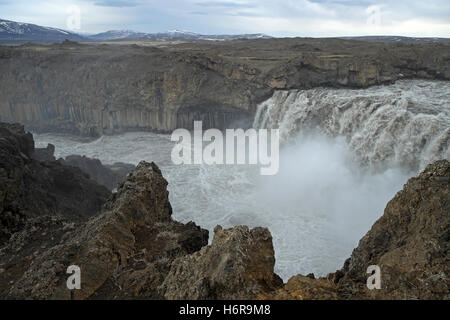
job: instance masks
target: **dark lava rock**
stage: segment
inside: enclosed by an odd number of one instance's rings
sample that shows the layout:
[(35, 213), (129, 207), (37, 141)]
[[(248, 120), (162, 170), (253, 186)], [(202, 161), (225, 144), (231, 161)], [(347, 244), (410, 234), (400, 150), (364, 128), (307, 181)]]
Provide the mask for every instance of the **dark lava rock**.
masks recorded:
[(55, 151), (55, 146), (52, 144), (48, 144), (46, 148), (35, 148), (33, 155), (33, 158), (39, 161), (56, 161), (56, 159), (54, 155)]
[(67, 217), (70, 221), (83, 221), (97, 213), (110, 195), (108, 190), (93, 181), (79, 169), (63, 165), (54, 161), (41, 162), (33, 158), (35, 149), (32, 135), (25, 132), (22, 125), (0, 123), (0, 247), (13, 233), (22, 229), (29, 218), (44, 216), (48, 215), (53, 216)]
[(94, 180), (98, 183), (106, 187), (112, 191), (117, 188), (118, 184), (123, 181), (130, 172), (135, 169), (134, 165), (122, 163), (116, 163), (113, 165), (103, 165), (100, 160), (96, 159), (92, 159), (85, 156), (71, 155), (66, 157), (64, 162), (65, 164), (79, 168), (90, 176)]

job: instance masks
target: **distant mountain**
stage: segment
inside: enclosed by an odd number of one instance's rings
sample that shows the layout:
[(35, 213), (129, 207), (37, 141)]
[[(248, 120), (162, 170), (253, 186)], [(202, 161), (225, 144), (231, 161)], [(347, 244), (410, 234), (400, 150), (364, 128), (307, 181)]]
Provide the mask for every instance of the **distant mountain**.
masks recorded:
[(119, 40), (128, 39), (139, 38), (145, 36), (145, 33), (141, 33), (129, 30), (112, 30), (104, 32), (93, 35), (89, 35), (88, 38), (92, 40), (102, 41), (111, 40)]
[(450, 42), (450, 38), (425, 37), (413, 37), (393, 36), (360, 36), (356, 37), (341, 37), (341, 39), (354, 40), (366, 41), (389, 42), (403, 42), (407, 43), (416, 42), (431, 43), (435, 43)]
[(74, 41), (81, 41), (85, 39), (85, 38), (77, 34), (60, 29), (40, 26), (32, 24), (16, 22), (7, 20), (0, 19), (0, 40), (23, 41), (50, 41), (63, 41), (66, 39)]
[(127, 30), (112, 30), (109, 31), (89, 36), (89, 39), (97, 41), (129, 41), (136, 40), (159, 41), (174, 41), (178, 40), (185, 41), (195, 41), (199, 40), (210, 41), (222, 41), (238, 39), (251, 39), (272, 38), (264, 34), (252, 34), (230, 35), (203, 35), (187, 31), (179, 30), (172, 30), (161, 33), (143, 33)]
[[(179, 30), (171, 30), (166, 32), (156, 33), (146, 33), (129, 30), (112, 30), (92, 35), (82, 35), (57, 28), (45, 27), (27, 23), (23, 23), (0, 19), (0, 42), (14, 42), (21, 43), (29, 41), (36, 42), (60, 42), (66, 40), (81, 42), (120, 41), (184, 41), (225, 41), (239, 39), (268, 39), (273, 37), (260, 33), (254, 34), (222, 35), (204, 35), (187, 31)], [(391, 36), (360, 36), (356, 37), (340, 37), (340, 39), (367, 41), (396, 42), (422, 42), (427, 43), (450, 42), (450, 38), (425, 38), (413, 37)]]
[(177, 30), (172, 30), (160, 33), (146, 33), (129, 30), (112, 30), (92, 35), (81, 35), (61, 29), (40, 26), (33, 24), (16, 22), (7, 20), (0, 19), (0, 42), (16, 42), (20, 43), (28, 41), (39, 42), (60, 42), (66, 40), (82, 42), (91, 41), (89, 42), (106, 41), (131, 41), (135, 40), (150, 41), (222, 41), (238, 39), (266, 39), (271, 37), (264, 34), (221, 35), (203, 35), (187, 31)]

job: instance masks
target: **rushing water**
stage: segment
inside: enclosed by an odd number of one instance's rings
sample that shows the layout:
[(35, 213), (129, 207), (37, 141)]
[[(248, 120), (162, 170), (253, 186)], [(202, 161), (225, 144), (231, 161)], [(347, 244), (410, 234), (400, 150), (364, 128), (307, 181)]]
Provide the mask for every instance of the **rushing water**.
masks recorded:
[(259, 106), (254, 127), (279, 128), (285, 146), (281, 149), (279, 174), (275, 176), (260, 176), (257, 166), (195, 165), (174, 166), (169, 158), (173, 145), (168, 135), (138, 132), (102, 137), (94, 141), (88, 141), (75, 137), (53, 134), (39, 134), (34, 136), (38, 147), (44, 147), (49, 143), (56, 145), (56, 157), (78, 154), (100, 159), (104, 163), (124, 162), (138, 164), (141, 160), (152, 161), (158, 164), (169, 183), (170, 200), (174, 210), (174, 218), (183, 222), (194, 221), (211, 232), (218, 223), (224, 227), (240, 225), (268, 227), (273, 235), (276, 255), (276, 272), (286, 280), (294, 274), (311, 272), (322, 275), (339, 269), (359, 240), (382, 213), (387, 203), (409, 178), (431, 161), (443, 158), (449, 159), (450, 101), (450, 85), (442, 82), (404, 81), (388, 87), (376, 87), (365, 90), (333, 90), (325, 89), (281, 91)]

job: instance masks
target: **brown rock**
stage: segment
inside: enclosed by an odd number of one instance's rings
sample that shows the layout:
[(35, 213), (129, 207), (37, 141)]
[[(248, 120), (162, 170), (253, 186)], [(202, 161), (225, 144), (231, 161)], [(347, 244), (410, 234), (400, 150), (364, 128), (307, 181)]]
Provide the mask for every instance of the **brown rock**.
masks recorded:
[(262, 293), (271, 291), (281, 286), (282, 281), (273, 271), (275, 261), (271, 234), (266, 228), (257, 228), (250, 230), (245, 226), (224, 230), (219, 226), (215, 228), (215, 233), (212, 244), (193, 254), (178, 259), (173, 262), (171, 269), (160, 289), (162, 295), (169, 299), (193, 299), (197, 300), (228, 299), (251, 299)]
[(281, 300), (337, 300), (339, 299), (336, 285), (332, 282), (325, 279), (314, 279), (310, 277), (306, 277), (301, 275), (298, 275), (291, 278), (283, 288), (269, 294), (259, 296), (258, 298), (266, 300), (268, 299)]
[(33, 259), (28, 268), (9, 290), (7, 297), (15, 299), (19, 298), (48, 299), (70, 299), (70, 292), (66, 286), (66, 268), (72, 264), (81, 267), (82, 289), (75, 292), (75, 299), (98, 298), (123, 298), (127, 297), (144, 298), (153, 298), (157, 297), (155, 288), (163, 281), (171, 261), (179, 256), (194, 252), (207, 243), (207, 232), (192, 224), (184, 225), (173, 221), (171, 217), (172, 211), (168, 198), (167, 182), (155, 164), (142, 162), (119, 187), (118, 192), (105, 205), (102, 213), (74, 230), (63, 235), (59, 244), (41, 253)]
[[(352, 299), (358, 298), (367, 299), (450, 299), (449, 265), (450, 233), (450, 163), (446, 159), (430, 165), (418, 177), (412, 178), (387, 206), (383, 216), (376, 222), (372, 228), (362, 239), (341, 271), (345, 275), (337, 282), (341, 297)], [(371, 265), (378, 265), (381, 269), (381, 277), (382, 289), (369, 291), (366, 286), (367, 268)]]

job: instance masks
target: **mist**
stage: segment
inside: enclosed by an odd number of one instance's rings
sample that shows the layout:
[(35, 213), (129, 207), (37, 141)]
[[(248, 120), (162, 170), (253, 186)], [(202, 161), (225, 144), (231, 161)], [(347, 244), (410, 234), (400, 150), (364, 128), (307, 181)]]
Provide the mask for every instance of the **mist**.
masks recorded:
[[(272, 221), (269, 227), (275, 236), (275, 246), (279, 249), (277, 253), (279, 258), (289, 256), (307, 256), (309, 261), (277, 270), (286, 279), (289, 274), (314, 272), (318, 275), (325, 275), (340, 268), (356, 246), (363, 235), (368, 232), (375, 221), (381, 217), (387, 204), (414, 173), (400, 168), (390, 169), (374, 174), (368, 169), (361, 168), (343, 138), (331, 138), (315, 135), (295, 139), (295, 141), (282, 149), (280, 157), (280, 170), (277, 176), (260, 177), (256, 184), (253, 198), (260, 206), (265, 208), (266, 219)], [(283, 261), (282, 266), (289, 265)], [(284, 240), (292, 239), (289, 243)]]

